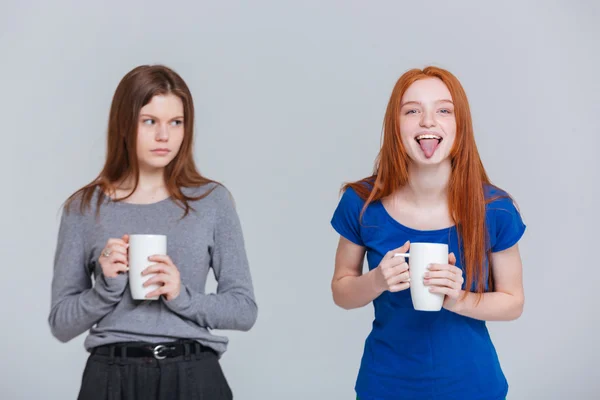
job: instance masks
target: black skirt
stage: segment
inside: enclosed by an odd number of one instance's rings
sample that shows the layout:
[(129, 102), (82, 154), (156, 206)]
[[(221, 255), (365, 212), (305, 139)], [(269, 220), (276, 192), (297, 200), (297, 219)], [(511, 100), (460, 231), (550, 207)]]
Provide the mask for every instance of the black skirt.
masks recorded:
[(185, 352), (172, 354), (151, 351), (157, 345), (152, 345), (146, 355), (139, 345), (121, 344), (114, 346), (106, 346), (94, 350), (89, 357), (84, 371), (78, 399), (83, 400), (136, 400), (140, 399), (157, 400), (191, 400), (195, 399), (228, 400), (234, 398), (222, 370), (216, 352), (196, 344), (185, 344)]

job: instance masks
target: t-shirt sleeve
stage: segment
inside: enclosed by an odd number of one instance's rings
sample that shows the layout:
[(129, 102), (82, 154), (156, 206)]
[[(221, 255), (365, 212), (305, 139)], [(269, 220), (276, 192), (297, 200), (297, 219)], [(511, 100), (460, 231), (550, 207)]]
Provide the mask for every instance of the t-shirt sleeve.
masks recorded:
[(494, 206), (495, 218), (495, 228), (493, 233), (495, 233), (495, 242), (492, 247), (492, 252), (497, 252), (505, 250), (516, 244), (521, 238), (526, 230), (526, 226), (523, 221), (521, 216), (512, 199), (503, 199)]
[(359, 218), (364, 202), (352, 188), (348, 188), (344, 192), (334, 213), (331, 221), (331, 225), (341, 236), (358, 245), (365, 246), (361, 237), (361, 232)]

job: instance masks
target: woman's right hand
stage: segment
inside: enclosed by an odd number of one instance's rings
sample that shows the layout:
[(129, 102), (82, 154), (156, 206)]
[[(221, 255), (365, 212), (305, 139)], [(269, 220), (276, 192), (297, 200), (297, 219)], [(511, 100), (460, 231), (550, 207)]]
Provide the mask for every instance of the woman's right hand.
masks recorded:
[(375, 270), (376, 273), (375, 278), (376, 284), (379, 290), (383, 292), (387, 291), (394, 292), (405, 290), (410, 287), (409, 267), (404, 257), (394, 257), (394, 254), (399, 253), (406, 253), (411, 245), (408, 240), (402, 247), (389, 251), (383, 258), (380, 264)]
[(103, 275), (108, 278), (113, 278), (129, 270), (128, 265), (128, 257), (129, 235), (123, 235), (121, 239), (113, 238), (108, 239), (106, 246), (104, 247), (98, 260), (101, 266)]

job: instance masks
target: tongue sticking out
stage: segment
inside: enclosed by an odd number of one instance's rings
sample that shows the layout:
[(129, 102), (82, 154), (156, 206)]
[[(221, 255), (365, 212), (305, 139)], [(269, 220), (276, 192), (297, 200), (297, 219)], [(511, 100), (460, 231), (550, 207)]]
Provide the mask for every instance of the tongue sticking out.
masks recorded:
[(439, 140), (437, 139), (422, 139), (418, 142), (421, 148), (424, 153), (426, 158), (431, 158), (434, 153), (436, 149), (439, 144)]

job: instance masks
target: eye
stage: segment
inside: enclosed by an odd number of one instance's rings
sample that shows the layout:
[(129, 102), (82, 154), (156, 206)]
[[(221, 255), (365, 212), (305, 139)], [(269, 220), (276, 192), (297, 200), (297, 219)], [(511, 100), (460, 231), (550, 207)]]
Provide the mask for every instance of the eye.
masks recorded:
[(442, 109), (441, 108), (440, 113), (447, 114), (451, 114), (452, 112), (451, 110), (447, 109)]
[(171, 122), (171, 125), (174, 126), (178, 126), (183, 124), (183, 121), (181, 120), (175, 120)]
[(415, 114), (419, 111), (415, 109), (410, 109), (406, 111), (405, 114), (406, 115), (411, 114)]
[(141, 122), (143, 122), (143, 124), (149, 125), (153, 125), (155, 123), (154, 119), (145, 119)]

